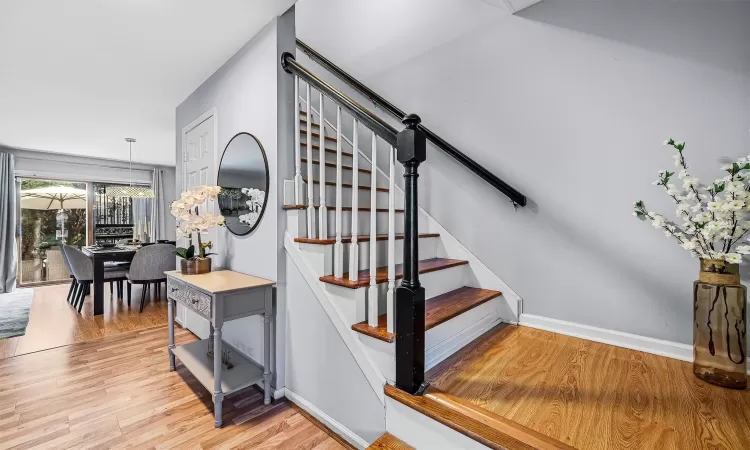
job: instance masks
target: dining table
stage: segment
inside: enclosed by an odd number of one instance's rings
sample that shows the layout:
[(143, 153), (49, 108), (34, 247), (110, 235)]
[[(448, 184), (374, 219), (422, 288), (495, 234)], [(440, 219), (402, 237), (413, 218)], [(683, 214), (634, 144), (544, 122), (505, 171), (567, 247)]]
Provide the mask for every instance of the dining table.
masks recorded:
[(120, 262), (131, 262), (139, 246), (125, 245), (119, 245), (112, 247), (84, 246), (81, 251), (92, 260), (93, 266), (93, 290), (94, 316), (104, 314), (104, 286), (105, 282), (104, 277), (105, 267), (105, 263)]

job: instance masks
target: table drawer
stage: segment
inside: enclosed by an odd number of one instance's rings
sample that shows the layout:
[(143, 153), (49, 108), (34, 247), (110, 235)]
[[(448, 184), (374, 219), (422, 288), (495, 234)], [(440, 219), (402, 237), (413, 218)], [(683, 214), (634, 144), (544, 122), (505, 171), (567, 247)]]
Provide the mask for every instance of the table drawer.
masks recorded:
[(202, 292), (197, 290), (185, 283), (168, 276), (167, 285), (167, 293), (170, 298), (182, 304), (198, 313), (200, 315), (210, 320), (212, 308), (211, 307), (212, 297)]

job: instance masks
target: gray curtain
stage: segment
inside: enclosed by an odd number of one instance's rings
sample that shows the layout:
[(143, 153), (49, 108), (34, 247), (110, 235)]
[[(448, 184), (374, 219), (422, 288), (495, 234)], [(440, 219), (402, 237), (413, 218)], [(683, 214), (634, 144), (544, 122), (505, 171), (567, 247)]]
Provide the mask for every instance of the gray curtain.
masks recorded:
[(163, 178), (161, 169), (153, 169), (152, 188), (154, 195), (152, 205), (151, 220), (153, 240), (162, 239), (167, 239), (166, 226), (166, 215), (168, 206), (165, 201), (164, 194)]
[(0, 153), (0, 293), (12, 292), (15, 288), (17, 275), (17, 263), (16, 254), (17, 250), (16, 239), (16, 209), (17, 205), (16, 188), (14, 169), (14, 156), (7, 153)]

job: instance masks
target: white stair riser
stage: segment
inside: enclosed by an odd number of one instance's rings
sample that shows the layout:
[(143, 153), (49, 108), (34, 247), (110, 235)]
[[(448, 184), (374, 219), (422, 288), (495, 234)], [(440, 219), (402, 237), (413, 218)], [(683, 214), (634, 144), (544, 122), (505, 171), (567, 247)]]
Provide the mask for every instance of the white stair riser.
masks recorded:
[[(426, 299), (460, 288), (464, 286), (468, 277), (468, 264), (419, 275), (420, 281), (425, 289)], [(366, 320), (366, 307), (368, 286), (355, 289), (346, 288), (324, 282), (325, 287), (339, 306), (343, 304), (349, 313), (346, 317), (347, 325), (352, 325)], [(386, 313), (386, 298), (388, 282), (377, 284), (378, 301), (379, 305), (378, 310), (379, 315)], [(321, 257), (314, 268), (319, 268), (323, 264), (323, 257)], [(402, 280), (396, 280), (396, 289), (400, 284)], [(299, 246), (304, 252), (307, 247)], [(324, 263), (329, 264), (327, 258)]]
[[(370, 211), (358, 211), (358, 235), (369, 235), (370, 231)], [(376, 212), (376, 230), (381, 234), (386, 234), (388, 227), (388, 212)], [(342, 211), (342, 235), (350, 235), (352, 229), (351, 220), (353, 211)], [(335, 237), (335, 208), (331, 207), (328, 211), (328, 238)], [(397, 213), (395, 220), (395, 233), (403, 233), (404, 229), (404, 213)], [(316, 219), (318, 216), (318, 211), (316, 211)]]
[[(370, 225), (370, 211), (358, 211), (358, 235), (369, 235)], [(335, 237), (335, 210), (332, 206), (327, 213), (327, 233), (325, 238), (331, 238)], [(352, 228), (351, 223), (353, 211), (342, 211), (342, 234), (350, 235)], [(377, 230), (383, 234), (387, 231), (388, 221), (388, 214), (384, 212), (378, 212), (376, 215)], [(314, 229), (314, 238), (321, 238), (321, 234), (319, 231), (319, 220), (320, 208), (316, 208), (313, 219)], [(395, 233), (403, 233), (404, 227), (403, 219), (404, 213), (396, 215)], [(304, 229), (301, 237), (309, 237)]]
[[(371, 211), (358, 211), (358, 235), (369, 235), (370, 231), (370, 221)], [(388, 229), (388, 212), (376, 212), (376, 234), (386, 234)], [(326, 238), (335, 238), (335, 216), (336, 212), (334, 207), (329, 205), (327, 209), (327, 231)], [(353, 211), (342, 211), (342, 235), (350, 235), (352, 231), (352, 227), (351, 223)], [(395, 213), (395, 234), (404, 233), (404, 213)], [(319, 220), (320, 208), (315, 208), (315, 216), (313, 217), (314, 229), (314, 238), (320, 238), (319, 227)], [(419, 232), (424, 234), (426, 231), (427, 223), (420, 215)], [(304, 233), (301, 237), (308, 237), (305, 228)]]
[[(358, 207), (370, 207), (371, 193), (369, 189), (357, 189), (358, 193)], [(336, 203), (336, 186), (326, 185), (325, 193), (326, 195), (326, 206), (333, 207)], [(342, 186), (342, 206), (347, 207), (352, 206), (352, 188)], [(379, 208), (387, 208), (388, 204), (388, 192), (376, 191), (377, 196), (376, 201)], [(314, 183), (314, 198), (315, 204), (320, 204), (320, 183)], [(403, 208), (403, 201), (397, 195), (396, 202), (396, 208)]]
[[(467, 285), (468, 277), (468, 265), (463, 265), (424, 274), (420, 274), (420, 283), (425, 289), (425, 298), (428, 299), (454, 290)], [(387, 289), (387, 283), (380, 283), (378, 286), (378, 315), (386, 313)], [(395, 287), (398, 288), (403, 280), (396, 280)], [(361, 317), (358, 322), (365, 320), (367, 317)]]
[[(299, 248), (305, 252), (312, 267), (319, 276), (333, 275), (334, 249), (334, 244), (319, 244), (299, 243)], [(437, 253), (438, 238), (420, 238), (420, 258), (425, 259), (435, 258)], [(369, 263), (370, 247), (369, 242), (357, 242), (359, 259), (358, 271), (369, 269)], [(376, 267), (387, 266), (387, 241), (376, 241), (377, 248), (376, 253), (377, 262)], [(349, 256), (352, 247), (352, 243), (343, 243), (343, 268), (344, 272), (350, 271), (349, 262)], [(395, 264), (400, 264), (403, 259), (403, 240), (395, 240)]]
[[(431, 369), (452, 354), (498, 324), (500, 320), (498, 312), (499, 300), (495, 299), (471, 309), (425, 332), (425, 370)], [(395, 377), (395, 343), (389, 343), (358, 333), (360, 339), (367, 349), (371, 357), (376, 363), (387, 379), (393, 381)]]
[[(359, 186), (371, 186), (371, 174), (363, 172), (359, 172)], [(326, 167), (325, 176), (326, 181), (336, 181), (336, 167)], [(353, 170), (342, 170), (342, 183), (352, 184), (353, 176)], [(388, 188), (389, 185), (386, 177), (378, 173), (377, 178), (377, 187)], [(320, 164), (313, 164), (313, 180), (320, 180)], [(307, 178), (307, 162), (302, 162), (301, 173), (303, 178)]]
[(483, 450), (489, 448), (482, 444), (432, 419), (416, 410), (409, 407), (389, 397), (386, 397), (385, 409), (386, 413), (386, 431), (398, 437), (411, 446), (417, 449), (442, 449)]
[[(335, 145), (329, 144), (326, 148), (332, 151), (325, 151), (325, 160), (330, 163), (336, 163), (337, 158)], [(353, 166), (353, 156), (350, 156), (351, 150), (342, 149), (342, 164), (348, 166)], [(360, 154), (359, 157), (359, 168), (364, 169), (371, 169), (371, 163)], [(315, 148), (313, 148), (313, 160), (320, 160), (320, 153), (315, 142)], [(307, 148), (303, 145), (301, 148), (301, 158), (307, 158)]]
[[(421, 259), (435, 258), (437, 253), (437, 238), (420, 238), (419, 243), (419, 253)], [(369, 269), (370, 255), (370, 242), (358, 242), (358, 254), (359, 258), (358, 270)], [(388, 265), (387, 254), (388, 241), (376, 241), (376, 268)], [(395, 264), (401, 264), (403, 261), (403, 240), (395, 240)], [(352, 244), (344, 243), (344, 255), (343, 259), (345, 272), (350, 271), (349, 262), (349, 255)]]

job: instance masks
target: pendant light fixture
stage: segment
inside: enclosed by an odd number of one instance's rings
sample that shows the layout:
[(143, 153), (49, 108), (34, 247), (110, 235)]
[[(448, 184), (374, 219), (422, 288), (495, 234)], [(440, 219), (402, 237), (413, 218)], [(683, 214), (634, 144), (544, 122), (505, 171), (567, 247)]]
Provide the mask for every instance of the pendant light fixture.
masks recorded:
[(134, 138), (125, 138), (125, 140), (128, 144), (129, 148), (129, 183), (127, 186), (119, 185), (113, 185), (107, 186), (106, 190), (107, 196), (118, 197), (147, 198), (153, 198), (153, 190), (150, 188), (142, 186), (134, 186), (132, 180), (132, 155), (133, 145), (137, 140)]

